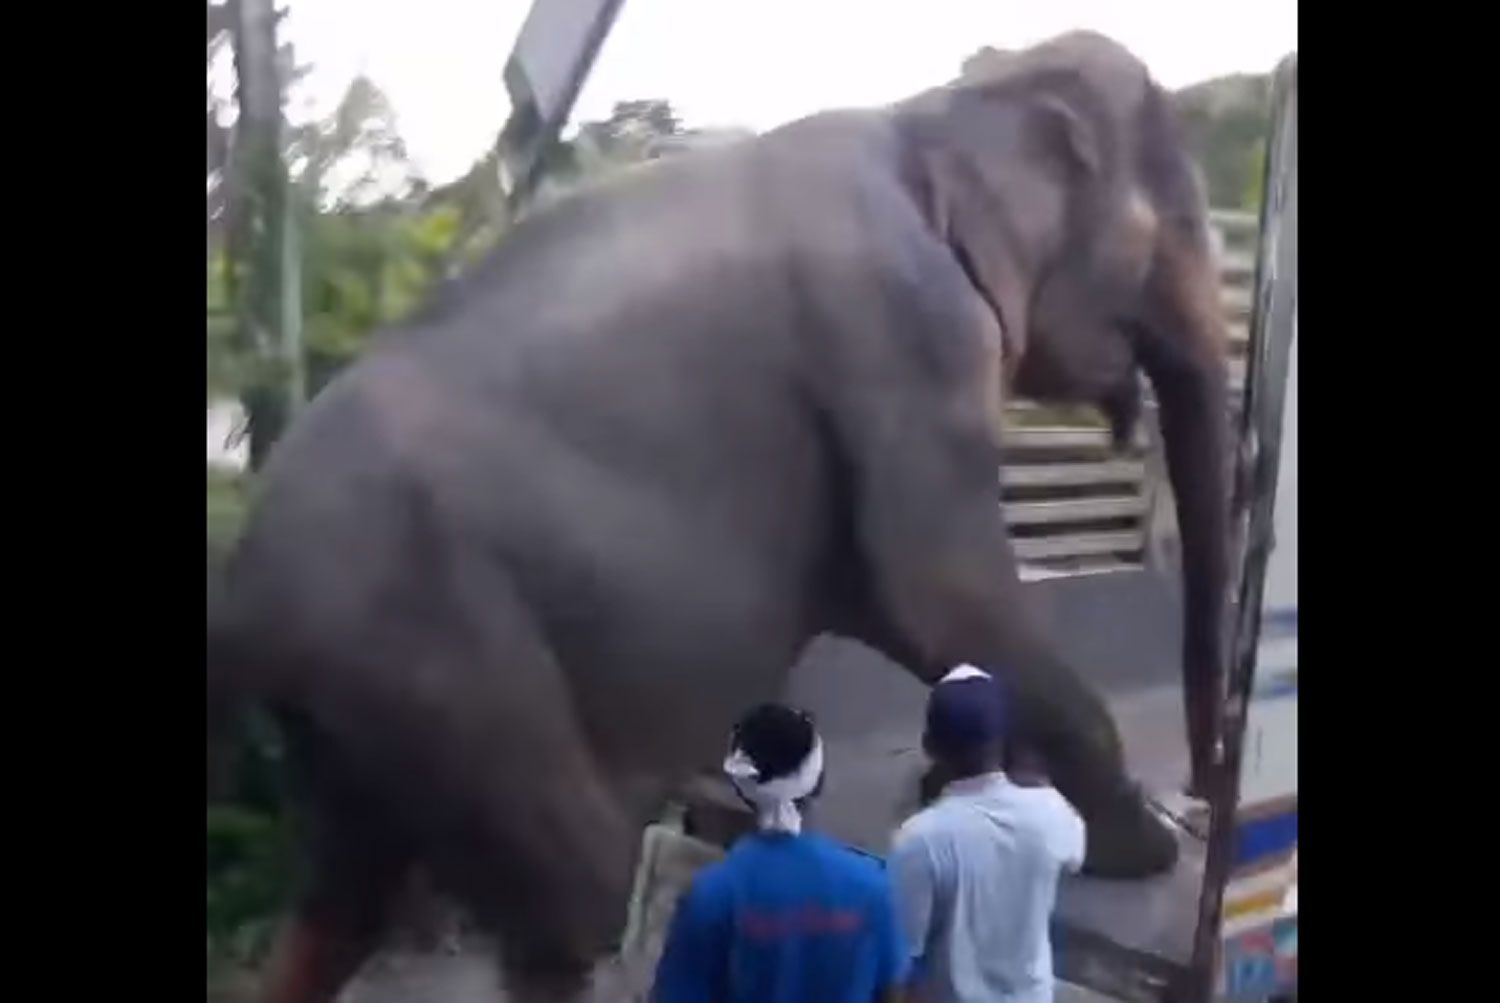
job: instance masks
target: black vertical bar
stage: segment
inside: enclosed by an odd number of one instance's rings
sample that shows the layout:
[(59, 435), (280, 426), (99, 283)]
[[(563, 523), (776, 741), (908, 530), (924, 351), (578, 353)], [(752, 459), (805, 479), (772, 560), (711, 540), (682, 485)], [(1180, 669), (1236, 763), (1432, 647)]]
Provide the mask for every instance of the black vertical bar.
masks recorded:
[(1295, 322), (1297, 271), (1297, 130), (1296, 80), (1297, 58), (1294, 53), (1276, 69), (1272, 92), (1272, 132), (1266, 155), (1266, 182), (1262, 206), (1250, 336), (1250, 356), (1245, 388), (1241, 435), (1253, 451), (1253, 462), (1239, 467), (1237, 476), (1251, 481), (1237, 486), (1235, 496), (1245, 500), (1248, 511), (1235, 514), (1236, 520), (1248, 519), (1234, 642), (1234, 660), (1228, 690), (1224, 762), (1211, 803), (1211, 822), (1191, 965), (1180, 1003), (1204, 1003), (1211, 997), (1220, 960), (1223, 897), (1232, 866), (1244, 738), (1255, 671), (1266, 564), (1273, 546), (1274, 507), (1281, 452), (1281, 429), (1291, 342)]

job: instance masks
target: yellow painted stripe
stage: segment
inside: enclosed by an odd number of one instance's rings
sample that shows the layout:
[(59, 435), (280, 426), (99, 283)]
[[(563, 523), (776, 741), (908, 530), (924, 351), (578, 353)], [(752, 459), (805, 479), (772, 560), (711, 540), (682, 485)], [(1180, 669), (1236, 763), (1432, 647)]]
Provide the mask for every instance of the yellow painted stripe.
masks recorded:
[(1287, 865), (1246, 876), (1237, 876), (1228, 883), (1223, 899), (1228, 902), (1269, 890), (1288, 887), (1293, 879), (1293, 872), (1288, 859)]
[(1224, 920), (1234, 919), (1250, 913), (1271, 910), (1279, 910), (1286, 891), (1286, 887), (1280, 887), (1255, 892), (1225, 904), (1224, 909)]

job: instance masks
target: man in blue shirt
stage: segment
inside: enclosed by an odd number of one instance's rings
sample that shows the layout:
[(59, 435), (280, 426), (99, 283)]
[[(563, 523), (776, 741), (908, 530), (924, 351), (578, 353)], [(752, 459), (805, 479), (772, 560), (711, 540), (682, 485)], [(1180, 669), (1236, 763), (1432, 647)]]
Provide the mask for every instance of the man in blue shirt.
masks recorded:
[(998, 682), (979, 669), (963, 665), (941, 680), (929, 696), (924, 747), (949, 781), (936, 801), (903, 823), (894, 840), (890, 867), (906, 936), (912, 948), (916, 997), (932, 1003), (1052, 1003), (1055, 988), (1049, 927), (1060, 873), (1079, 869), (1085, 853), (1085, 826), (1079, 815), (1057, 791), (1034, 774), (1023, 787), (1001, 769), (1006, 757), (1004, 698)]
[(676, 908), (656, 974), (653, 1003), (888, 1003), (897, 999), (906, 977), (909, 953), (901, 936), (887, 877), (880, 862), (802, 828), (801, 806), (822, 787), (823, 747), (808, 714), (771, 703), (751, 710), (737, 725), (724, 767), (739, 794), (756, 813), (757, 831), (738, 840), (724, 859), (698, 873)]

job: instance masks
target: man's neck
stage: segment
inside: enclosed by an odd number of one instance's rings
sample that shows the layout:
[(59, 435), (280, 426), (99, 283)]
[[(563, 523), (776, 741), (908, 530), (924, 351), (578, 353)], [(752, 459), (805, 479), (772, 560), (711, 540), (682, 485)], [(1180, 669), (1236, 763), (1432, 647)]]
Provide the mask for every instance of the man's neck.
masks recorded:
[(945, 792), (950, 791), (961, 792), (975, 789), (995, 780), (1007, 780), (1006, 776), (1002, 768), (998, 764), (982, 769), (969, 771), (955, 772), (950, 781), (943, 787)]

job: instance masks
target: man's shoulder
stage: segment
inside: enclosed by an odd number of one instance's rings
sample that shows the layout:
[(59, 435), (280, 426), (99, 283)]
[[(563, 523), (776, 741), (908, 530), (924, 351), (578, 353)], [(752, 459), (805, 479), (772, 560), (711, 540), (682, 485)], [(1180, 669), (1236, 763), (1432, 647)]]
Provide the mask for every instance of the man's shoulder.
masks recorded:
[(725, 857), (707, 864), (698, 869), (689, 880), (685, 895), (699, 905), (705, 905), (730, 900), (733, 883), (732, 874), (740, 866), (732, 851)]
[(928, 805), (906, 819), (897, 829), (892, 841), (893, 852), (902, 852), (929, 845), (932, 841), (942, 836), (946, 829), (946, 823), (953, 807), (940, 800)]
[(1024, 786), (1002, 780), (983, 789), (958, 796), (944, 796), (907, 819), (897, 831), (894, 846), (906, 843), (929, 843), (951, 837), (955, 830), (968, 831), (986, 817), (997, 812), (1022, 824), (1050, 827), (1069, 823), (1078, 814), (1054, 787), (1046, 785)]
[(1011, 799), (1030, 816), (1041, 822), (1053, 824), (1069, 821), (1078, 817), (1076, 810), (1056, 788), (1049, 785), (1038, 785), (1034, 786), (1012, 786), (1010, 794)]
[(1081, 859), (1086, 837), (1086, 830), (1080, 814), (1056, 789), (1050, 786), (1017, 788), (1015, 800), (1019, 821), (1040, 841), (1064, 860)]

